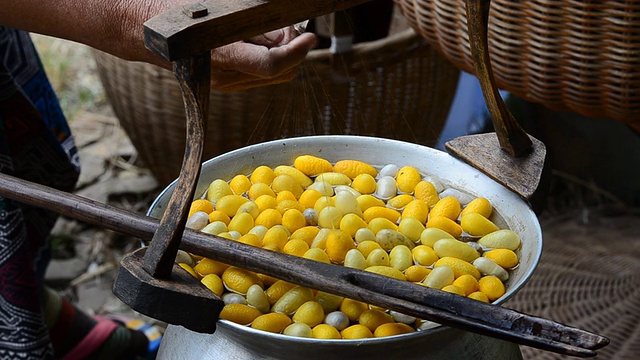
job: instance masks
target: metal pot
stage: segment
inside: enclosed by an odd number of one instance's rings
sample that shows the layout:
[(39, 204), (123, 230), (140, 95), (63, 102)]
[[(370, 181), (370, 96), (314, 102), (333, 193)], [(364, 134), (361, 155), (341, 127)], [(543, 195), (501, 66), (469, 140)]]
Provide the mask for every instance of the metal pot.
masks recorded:
[[(483, 196), (490, 200), (495, 210), (491, 219), (501, 227), (507, 226), (521, 236), (520, 265), (513, 272), (507, 283), (505, 295), (494, 303), (501, 304), (516, 293), (530, 278), (539, 261), (542, 249), (542, 233), (536, 215), (522, 199), (473, 168), (443, 152), (419, 145), (387, 139), (356, 136), (312, 136), (273, 141), (246, 147), (216, 157), (204, 163), (198, 185), (197, 195), (203, 195), (210, 182), (217, 178), (230, 179), (241, 172), (246, 174), (259, 165), (273, 166), (292, 163), (296, 156), (306, 154), (321, 156), (333, 162), (342, 159), (358, 159), (377, 166), (383, 166), (390, 163), (415, 166), (422, 174), (438, 178), (448, 188), (452, 188), (477, 196)], [(322, 340), (293, 337), (259, 331), (220, 319), (216, 333), (211, 335), (195, 333), (178, 326), (168, 325), (159, 352), (158, 359), (324, 359), (328, 358), (371, 359), (452, 359), (461, 358), (486, 359), (517, 359), (521, 357), (518, 345), (442, 326), (410, 334), (384, 338), (356, 340)], [(175, 181), (161, 193), (151, 206), (147, 215), (160, 218), (174, 189)]]

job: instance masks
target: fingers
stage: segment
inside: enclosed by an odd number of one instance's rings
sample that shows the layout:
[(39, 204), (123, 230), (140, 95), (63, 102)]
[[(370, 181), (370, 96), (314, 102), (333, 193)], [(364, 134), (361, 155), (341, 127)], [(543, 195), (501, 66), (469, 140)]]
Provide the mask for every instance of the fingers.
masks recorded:
[(303, 61), (310, 50), (315, 46), (316, 40), (315, 35), (311, 34), (304, 34), (293, 39), (287, 44), (280, 46), (271, 48), (244, 42), (238, 42), (215, 49), (212, 55), (213, 67), (227, 70), (234, 70), (261, 77), (274, 77), (297, 65)]
[(266, 47), (270, 48), (287, 44), (291, 42), (295, 38), (301, 34), (296, 30), (294, 26), (290, 26), (285, 28), (276, 30), (259, 35), (248, 40), (246, 42), (258, 45), (266, 46)]
[(286, 34), (285, 33), (284, 29), (280, 29), (262, 34), (254, 37), (246, 41), (246, 42), (267, 47), (269, 48), (280, 45), (282, 44)]
[[(316, 37), (312, 34), (302, 34), (279, 46), (269, 47), (246, 42), (238, 42), (216, 49), (212, 53), (212, 84), (214, 88), (224, 91), (236, 91), (252, 87), (261, 86), (289, 81), (295, 78), (295, 68), (305, 59), (308, 52), (316, 46)], [(274, 39), (283, 42), (287, 39), (287, 30), (273, 34), (267, 34), (265, 38)]]

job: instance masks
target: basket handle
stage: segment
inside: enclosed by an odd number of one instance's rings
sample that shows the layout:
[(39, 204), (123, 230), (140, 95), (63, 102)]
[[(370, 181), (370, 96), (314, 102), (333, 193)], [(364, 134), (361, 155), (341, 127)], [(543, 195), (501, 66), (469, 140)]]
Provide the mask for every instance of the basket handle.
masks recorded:
[(529, 136), (510, 113), (500, 95), (496, 84), (491, 65), (488, 43), (488, 20), (491, 0), (465, 0), (471, 52), (474, 62), (477, 77), (478, 77), (485, 101), (488, 107), (501, 148), (512, 156), (517, 157), (525, 155), (531, 151), (532, 141)]

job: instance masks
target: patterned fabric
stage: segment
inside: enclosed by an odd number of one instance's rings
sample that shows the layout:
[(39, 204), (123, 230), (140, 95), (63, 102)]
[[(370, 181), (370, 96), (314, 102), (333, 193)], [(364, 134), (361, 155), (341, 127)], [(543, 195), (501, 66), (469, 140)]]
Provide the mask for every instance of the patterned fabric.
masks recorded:
[[(17, 30), (0, 26), (0, 172), (66, 191), (72, 191), (79, 175), (79, 161), (71, 133), (28, 34)], [(41, 286), (50, 255), (48, 235), (56, 220), (57, 215), (41, 209), (25, 206), (0, 196), (0, 359), (50, 359), (54, 358), (42, 313), (41, 296)]]

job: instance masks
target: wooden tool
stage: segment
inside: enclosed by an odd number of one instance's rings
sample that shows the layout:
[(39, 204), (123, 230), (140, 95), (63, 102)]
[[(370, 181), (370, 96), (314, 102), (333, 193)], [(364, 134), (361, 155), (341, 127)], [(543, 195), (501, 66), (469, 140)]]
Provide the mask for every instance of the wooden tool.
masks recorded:
[[(175, 261), (187, 220), (190, 204), (195, 195), (196, 185), (200, 172), (204, 147), (209, 100), (211, 76), (211, 49), (174, 60), (173, 69), (182, 91), (186, 114), (186, 147), (180, 176), (173, 194), (149, 246), (134, 252), (123, 258), (113, 289), (114, 294), (133, 309), (145, 314), (152, 314), (157, 318), (169, 323), (179, 323), (184, 317), (184, 309), (188, 309), (197, 314), (205, 313), (218, 315), (225, 304), (201, 284), (195, 284), (188, 273), (176, 266)], [(189, 4), (182, 9), (182, 15), (187, 21), (206, 17), (209, 13), (207, 7), (201, 4)], [(215, 332), (215, 321), (205, 320), (189, 322), (188, 327), (194, 331), (207, 332)], [(158, 299), (158, 295), (162, 295), (165, 299)]]
[[(195, 195), (196, 185), (200, 172), (204, 147), (209, 98), (211, 62), (210, 52), (204, 52), (174, 62), (174, 72), (181, 86), (186, 112), (187, 142), (181, 172), (174, 192), (149, 246), (134, 252), (123, 259), (113, 287), (114, 294), (134, 309), (142, 313), (155, 315), (155, 317), (169, 323), (179, 323), (184, 317), (184, 309), (190, 309), (196, 314), (200, 313), (219, 314), (224, 304), (217, 296), (191, 277), (187, 272), (174, 263), (187, 220), (190, 204)], [(190, 322), (188, 326), (194, 331), (211, 332), (215, 331), (215, 321), (197, 316), (198, 321)], [(159, 293), (172, 299), (156, 299)], [(184, 308), (175, 306), (180, 303)]]
[(547, 178), (545, 171), (549, 166), (545, 166), (546, 158), (546, 147), (542, 142), (527, 134), (514, 118), (507, 108), (496, 86), (490, 60), (488, 44), (488, 27), (490, 0), (465, 0), (466, 6), (468, 30), (471, 50), (478, 79), (493, 122), (495, 133), (480, 134), (459, 137), (449, 141), (445, 145), (448, 152), (481, 171), (499, 183), (513, 191), (529, 202), (536, 213), (541, 212), (544, 202)]
[[(278, 278), (299, 285), (366, 302), (378, 306), (464, 330), (558, 353), (582, 357), (596, 356), (596, 350), (608, 344), (609, 340), (602, 336), (545, 319), (518, 312), (501, 306), (483, 303), (479, 301), (376, 274), (342, 266), (323, 263), (267, 250), (201, 232), (185, 229), (180, 246), (182, 250)], [(158, 220), (40, 185), (28, 182), (0, 173), (0, 195), (34, 206), (45, 208), (85, 222), (94, 224), (145, 240), (152, 239), (159, 226)], [(216, 314), (198, 313), (196, 309), (188, 308), (177, 296), (173, 296), (169, 289), (159, 287), (147, 293), (147, 300), (153, 304), (168, 302), (167, 307), (175, 307), (180, 315), (173, 323), (190, 328), (206, 327), (199, 323), (217, 320)], [(158, 314), (153, 312), (146, 314), (155, 318)], [(156, 284), (157, 279), (151, 277), (150, 282)], [(136, 251), (133, 256), (144, 256)], [(275, 266), (286, 262), (287, 266)]]
[[(126, 256), (123, 260), (113, 288), (114, 294), (135, 310), (169, 323), (181, 324), (192, 330), (202, 332), (214, 332), (217, 318), (223, 306), (223, 302), (197, 281), (193, 281), (186, 272), (174, 264), (184, 231), (190, 203), (194, 197), (201, 166), (205, 140), (211, 78), (211, 49), (296, 23), (314, 16), (324, 15), (365, 2), (365, 0), (342, 0), (330, 2), (318, 0), (300, 0), (293, 6), (287, 0), (217, 0), (219, 1), (191, 3), (176, 9), (171, 9), (147, 21), (144, 28), (145, 44), (155, 54), (173, 62), (173, 69), (182, 91), (186, 114), (187, 138), (181, 173), (171, 199), (149, 246)], [(210, 317), (184, 315), (185, 308), (197, 314), (210, 314)]]

